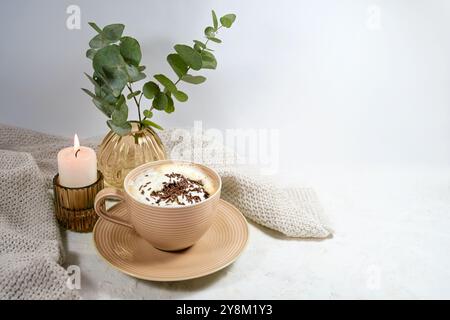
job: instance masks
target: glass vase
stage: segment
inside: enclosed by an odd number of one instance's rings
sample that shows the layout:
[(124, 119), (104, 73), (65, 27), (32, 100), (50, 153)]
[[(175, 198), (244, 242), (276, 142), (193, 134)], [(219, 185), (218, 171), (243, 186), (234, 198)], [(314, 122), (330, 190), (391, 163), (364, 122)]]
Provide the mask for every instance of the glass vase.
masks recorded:
[(121, 136), (111, 131), (106, 135), (99, 147), (97, 156), (98, 158), (98, 166), (104, 177), (105, 186), (112, 186), (118, 188), (123, 188), (123, 182), (127, 174), (133, 169), (142, 164), (152, 161), (162, 160), (166, 159), (166, 154), (165, 149), (158, 135), (150, 128), (140, 129), (138, 122), (131, 122), (132, 126), (131, 132), (125, 136)]

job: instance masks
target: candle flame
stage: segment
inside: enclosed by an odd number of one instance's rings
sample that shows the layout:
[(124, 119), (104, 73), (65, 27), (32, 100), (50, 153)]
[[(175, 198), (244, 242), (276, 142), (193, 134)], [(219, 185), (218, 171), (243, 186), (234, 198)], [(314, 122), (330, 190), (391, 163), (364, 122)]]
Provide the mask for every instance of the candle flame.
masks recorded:
[(74, 139), (74, 150), (75, 152), (79, 150), (80, 148), (80, 144), (79, 139), (77, 134), (75, 134)]

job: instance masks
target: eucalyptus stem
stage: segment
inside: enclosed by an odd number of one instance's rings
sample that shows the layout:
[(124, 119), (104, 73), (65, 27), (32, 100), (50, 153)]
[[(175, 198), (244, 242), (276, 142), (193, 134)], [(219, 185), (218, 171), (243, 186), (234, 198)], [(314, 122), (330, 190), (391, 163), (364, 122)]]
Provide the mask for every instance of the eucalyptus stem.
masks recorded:
[[(182, 77), (180, 76), (176, 82), (174, 84), (176, 85), (181, 81)], [(207, 45), (210, 40), (208, 38), (205, 43), (205, 48), (206, 48)], [(186, 71), (186, 73), (192, 68), (190, 67), (188, 67)], [(217, 29), (217, 33), (219, 29), (223, 27), (221, 26)], [(204, 51), (205, 49), (203, 49), (203, 47), (200, 53)]]
[[(140, 100), (139, 98), (139, 103), (135, 96), (133, 98), (137, 107), (138, 111), (139, 125), (140, 127), (141, 125), (142, 120), (141, 118), (140, 101)], [(131, 83), (128, 83), (127, 86), (131, 94), (132, 92), (133, 94), (132, 86), (131, 88)], [(142, 97), (142, 93), (140, 97), (141, 98)]]
[[(154, 108), (152, 105), (149, 110), (150, 113)], [(147, 118), (145, 115), (142, 121), (145, 121)]]
[(139, 97), (139, 101), (138, 99), (139, 105), (140, 105), (143, 94), (143, 93), (142, 91)]

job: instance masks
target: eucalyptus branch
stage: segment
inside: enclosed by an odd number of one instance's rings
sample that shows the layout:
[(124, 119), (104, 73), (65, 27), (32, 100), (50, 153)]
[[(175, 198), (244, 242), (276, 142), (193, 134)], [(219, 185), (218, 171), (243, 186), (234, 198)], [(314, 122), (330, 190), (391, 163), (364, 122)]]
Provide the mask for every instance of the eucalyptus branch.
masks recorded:
[[(206, 50), (208, 44), (210, 40), (211, 39), (207, 39), (205, 43), (204, 44), (205, 47), (200, 49), (200, 54), (205, 50)], [(183, 76), (179, 76), (179, 77), (175, 83), (174, 84), (176, 85), (181, 81)], [(216, 29), (215, 33), (219, 33), (217, 32), (224, 26), (221, 26)], [(191, 68), (192, 67), (188, 67), (186, 71), (186, 75), (188, 73)]]
[[(94, 92), (83, 89), (91, 98), (96, 107), (108, 117), (107, 123), (111, 130), (122, 136), (129, 134), (133, 127), (128, 117), (128, 107), (123, 91), (126, 86), (130, 92), (126, 97), (130, 100), (133, 98), (137, 108), (140, 128), (151, 127), (163, 130), (159, 125), (150, 120), (153, 116), (153, 110), (164, 111), (171, 114), (175, 110), (174, 99), (183, 102), (188, 101), (188, 95), (176, 87), (182, 81), (192, 84), (200, 84), (206, 81), (206, 77), (199, 75), (194, 75), (187, 73), (193, 70), (198, 71), (202, 69), (215, 69), (217, 65), (215, 57), (207, 47), (210, 41), (218, 43), (223, 42), (215, 36), (222, 27), (230, 28), (236, 19), (236, 14), (226, 14), (220, 18), (220, 23), (213, 9), (212, 14), (212, 25), (205, 28), (204, 33), (207, 39), (205, 42), (194, 40), (194, 45), (176, 44), (174, 48), (176, 52), (168, 55), (166, 59), (178, 77), (175, 83), (163, 74), (153, 75), (157, 82), (151, 81), (146, 82), (141, 91), (133, 91), (132, 84), (146, 78), (144, 72), (145, 66), (140, 65), (142, 54), (139, 42), (134, 38), (122, 35), (125, 27), (122, 23), (107, 25), (102, 29), (92, 22), (88, 23), (97, 33), (90, 41), (86, 56), (91, 59), (94, 71), (93, 75), (86, 75), (95, 88)], [(143, 96), (150, 101), (151, 105), (144, 109), (141, 115), (142, 98)]]
[[(201, 48), (201, 52), (199, 53), (202, 53), (205, 49), (206, 51), (206, 48), (210, 40), (211, 39), (207, 39), (204, 45), (205, 45), (205, 48)], [(176, 85), (182, 80), (182, 76), (180, 76), (174, 84)], [(221, 26), (216, 29), (216, 33), (218, 33), (218, 31), (224, 26)], [(188, 67), (187, 72), (186, 70), (186, 74), (191, 68), (192, 67)]]
[[(133, 98), (137, 107), (138, 111), (139, 124), (142, 121), (141, 116), (140, 103), (136, 98), (136, 96), (133, 96)], [(131, 83), (128, 83), (127, 86), (131, 94), (132, 92), (133, 94), (132, 86), (131, 88)]]
[(143, 92), (141, 92), (141, 93), (138, 100), (140, 106), (140, 104), (143, 94)]

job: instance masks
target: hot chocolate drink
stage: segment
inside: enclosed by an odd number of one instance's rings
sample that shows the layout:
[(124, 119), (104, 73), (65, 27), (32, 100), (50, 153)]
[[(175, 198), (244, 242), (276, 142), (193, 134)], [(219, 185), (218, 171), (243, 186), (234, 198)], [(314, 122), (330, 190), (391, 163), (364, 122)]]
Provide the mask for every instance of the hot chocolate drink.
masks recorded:
[(126, 188), (130, 195), (140, 202), (147, 204), (167, 207), (170, 206), (185, 206), (201, 202), (207, 199), (216, 192), (217, 186), (209, 175), (199, 167), (188, 163), (167, 163), (152, 167), (147, 169), (129, 181)]
[[(193, 245), (203, 236), (213, 223), (220, 201), (221, 188), (222, 184), (221, 179), (217, 172), (203, 165), (190, 162), (174, 160), (161, 160), (144, 164), (130, 171), (124, 179), (124, 191), (116, 188), (105, 188), (98, 193), (95, 200), (95, 211), (104, 219), (125, 228), (131, 228), (140, 236), (158, 249), (173, 251), (184, 249)], [(108, 198), (122, 201), (117, 206), (125, 205), (129, 217), (118, 217), (111, 214), (106, 209), (104, 203)]]

